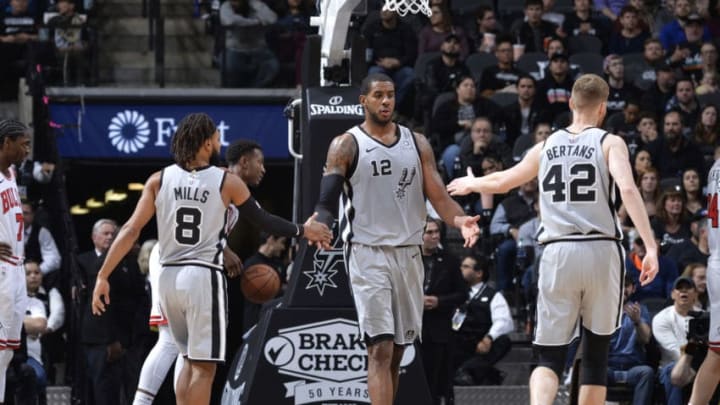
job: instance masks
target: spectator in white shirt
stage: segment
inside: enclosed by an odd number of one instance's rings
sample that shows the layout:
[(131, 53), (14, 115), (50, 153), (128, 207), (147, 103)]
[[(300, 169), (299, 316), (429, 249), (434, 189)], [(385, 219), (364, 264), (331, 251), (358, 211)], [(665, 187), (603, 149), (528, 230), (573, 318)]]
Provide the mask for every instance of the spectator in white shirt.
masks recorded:
[(687, 337), (689, 314), (692, 310), (697, 299), (697, 290), (691, 278), (679, 277), (674, 284), (671, 296), (674, 301), (673, 305), (662, 310), (652, 319), (652, 333), (658, 343), (661, 353), (659, 377), (660, 383), (664, 386), (666, 394), (666, 405), (679, 405), (683, 403), (683, 386), (693, 380), (683, 378), (682, 384), (677, 375), (687, 373), (681, 371), (689, 365), (691, 359), (683, 351), (688, 342)]
[[(37, 333), (42, 339), (38, 340), (37, 336), (33, 338), (28, 329), (28, 356), (36, 359), (39, 364), (45, 364), (49, 380), (54, 381), (54, 364), (60, 363), (64, 360), (65, 344), (62, 334), (59, 330), (64, 326), (65, 316), (65, 308), (63, 299), (57, 288), (51, 288), (48, 292), (42, 285), (43, 275), (37, 262), (29, 258), (25, 263), (25, 268), (27, 289), (31, 302), (39, 301), (43, 306), (43, 312), (45, 319), (44, 328)], [(31, 351), (31, 339), (38, 350), (36, 358)], [(42, 353), (39, 349), (40, 345), (46, 349)]]
[(514, 330), (514, 326), (509, 306), (502, 294), (487, 283), (489, 275), (487, 259), (469, 255), (462, 260), (461, 269), (464, 278), (470, 287), (470, 292), (465, 302), (457, 309), (453, 318), (453, 328), (455, 332), (455, 346), (454, 365), (455, 373), (454, 384), (459, 385), (477, 385), (488, 384), (497, 385), (502, 382), (502, 376), (494, 366), (499, 361), (510, 351), (511, 343), (508, 334)]

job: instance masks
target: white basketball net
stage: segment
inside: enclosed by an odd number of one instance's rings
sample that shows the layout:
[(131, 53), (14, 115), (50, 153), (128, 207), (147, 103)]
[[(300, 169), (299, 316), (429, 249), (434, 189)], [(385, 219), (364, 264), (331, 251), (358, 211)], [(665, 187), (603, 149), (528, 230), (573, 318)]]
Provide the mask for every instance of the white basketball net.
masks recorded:
[(432, 12), (429, 5), (429, 0), (386, 0), (382, 10), (396, 11), (400, 16), (404, 16), (409, 13), (416, 14), (421, 12), (429, 17), (431, 16)]

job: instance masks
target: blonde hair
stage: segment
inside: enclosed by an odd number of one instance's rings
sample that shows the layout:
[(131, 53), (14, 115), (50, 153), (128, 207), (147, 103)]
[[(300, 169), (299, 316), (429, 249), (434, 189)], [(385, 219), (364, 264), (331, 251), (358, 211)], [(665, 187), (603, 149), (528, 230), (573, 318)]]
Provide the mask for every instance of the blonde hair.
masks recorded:
[(606, 81), (599, 76), (594, 74), (582, 74), (575, 82), (572, 88), (571, 98), (576, 109), (584, 109), (590, 107), (594, 107), (607, 100), (609, 93), (609, 87)]

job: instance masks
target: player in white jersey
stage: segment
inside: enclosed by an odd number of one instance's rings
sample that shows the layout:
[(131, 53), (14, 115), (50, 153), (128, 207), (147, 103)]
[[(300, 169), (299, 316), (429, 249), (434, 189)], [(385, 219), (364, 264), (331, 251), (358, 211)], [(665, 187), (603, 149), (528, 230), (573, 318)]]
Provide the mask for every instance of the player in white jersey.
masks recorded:
[(658, 272), (657, 247), (641, 197), (634, 183), (629, 163), (627, 146), (621, 138), (597, 129), (605, 117), (609, 86), (600, 76), (589, 74), (575, 80), (570, 101), (573, 120), (568, 128), (557, 131), (544, 142), (535, 145), (515, 167), (476, 179), (468, 169), (468, 176), (453, 181), (447, 186), (452, 195), (465, 195), (471, 192), (488, 193), (504, 193), (538, 176), (540, 185), (541, 221), (540, 241), (546, 245), (539, 271), (538, 323), (534, 342), (539, 354), (539, 364), (530, 377), (531, 404), (552, 404), (556, 395), (567, 352), (567, 345), (578, 334), (575, 325), (582, 319), (583, 335), (583, 355), (579, 404), (604, 404), (606, 392), (607, 353), (610, 337), (616, 328), (621, 306), (624, 254), (619, 242), (621, 238), (613, 203), (615, 184), (619, 188), (622, 199), (647, 249), (639, 278), (642, 285), (650, 283)]
[(320, 220), (331, 225), (342, 192), (344, 216), (341, 225), (348, 269), (360, 327), (366, 341), (368, 353), (368, 389), (372, 404), (391, 405), (398, 387), (399, 367), (405, 345), (413, 343), (420, 333), (423, 307), (423, 268), (420, 248), (425, 221), (425, 195), (446, 223), (461, 229), (467, 247), (473, 245), (478, 237), (477, 217), (466, 216), (461, 207), (447, 194), (436, 168), (432, 149), (424, 137), (392, 122), (395, 100), (395, 87), (391, 79), (383, 74), (371, 74), (362, 81), (360, 99), (365, 111), (365, 122), (335, 138), (330, 145), (317, 208)]
[(20, 348), (21, 329), (27, 308), (27, 295), (25, 275), (23, 264), (23, 219), (21, 203), (17, 187), (15, 171), (13, 165), (19, 165), (29, 153), (30, 141), (28, 128), (22, 123), (12, 120), (2, 120), (0, 124), (0, 206), (2, 210), (0, 218), (0, 297), (0, 403), (4, 402), (7, 368), (13, 356), (13, 351)]
[[(254, 219), (266, 217), (251, 197), (248, 189), (243, 180), (209, 164), (219, 159), (220, 145), (219, 134), (211, 118), (205, 114), (195, 113), (187, 116), (180, 122), (172, 140), (171, 150), (176, 163), (150, 176), (133, 214), (120, 230), (109, 250), (97, 277), (92, 303), (93, 314), (102, 314), (110, 303), (108, 278), (119, 262), (131, 249), (145, 224), (156, 214), (162, 270), (159, 282), (160, 301), (172, 335), (181, 353), (186, 359), (176, 385), (176, 395), (179, 404), (209, 404), (216, 363), (224, 361), (224, 326), (226, 322), (226, 297), (224, 276), (219, 273), (223, 268), (223, 251), (225, 247), (225, 212), (229, 204), (237, 205), (240, 213)], [(297, 227), (297, 234), (301, 236), (303, 228)], [(321, 242), (329, 243), (329, 237)]]
[[(175, 367), (174, 382), (177, 382), (184, 361), (182, 356), (178, 356), (179, 350), (172, 337), (168, 327), (168, 321), (161, 308), (159, 294), (159, 279), (162, 268), (160, 262), (160, 245), (155, 243), (149, 256), (149, 280), (151, 291), (151, 309), (149, 321), (149, 325), (158, 328), (158, 339), (143, 364), (133, 405), (147, 405), (152, 404), (155, 397), (162, 384), (171, 365), (175, 361)], [(229, 205), (226, 215), (226, 235), (233, 228), (238, 218), (238, 211), (235, 206)]]
[(710, 322), (708, 341), (708, 351), (695, 379), (689, 405), (707, 405), (720, 381), (720, 195), (720, 160), (716, 160), (708, 174), (707, 197), (708, 244), (710, 252), (707, 268), (707, 291), (709, 300)]

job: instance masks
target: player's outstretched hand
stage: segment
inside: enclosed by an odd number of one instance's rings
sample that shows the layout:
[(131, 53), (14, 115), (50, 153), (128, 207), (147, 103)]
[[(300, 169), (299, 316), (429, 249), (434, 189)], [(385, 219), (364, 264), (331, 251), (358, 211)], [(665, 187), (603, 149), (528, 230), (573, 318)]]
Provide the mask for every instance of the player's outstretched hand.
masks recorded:
[(242, 272), (243, 268), (243, 264), (241, 259), (230, 248), (226, 246), (223, 251), (224, 265), (225, 270), (229, 278), (233, 278), (239, 276)]
[(464, 239), (465, 240), (464, 247), (468, 248), (474, 246), (478, 239), (480, 232), (477, 222), (481, 219), (479, 215), (470, 217), (472, 216), (461, 216), (455, 217), (455, 224), (457, 228), (459, 228)]
[(468, 167), (467, 170), (467, 176), (454, 179), (452, 182), (447, 185), (447, 190), (450, 195), (455, 196), (461, 196), (469, 194), (473, 191), (471, 188), (474, 182), (475, 177), (472, 171), (472, 168)]
[(639, 279), (641, 286), (647, 285), (653, 281), (656, 276), (658, 272), (659, 267), (658, 262), (657, 251), (652, 249), (648, 249), (642, 263), (642, 268), (641, 273)]
[(332, 245), (332, 240), (333, 234), (326, 224), (323, 223), (316, 220), (318, 213), (316, 212), (303, 224), (304, 232), (304, 236), (309, 242), (313, 244), (319, 249), (330, 249)]
[(98, 277), (96, 283), (93, 293), (92, 300), (92, 311), (94, 315), (102, 315), (106, 309), (106, 305), (110, 305), (110, 300), (109, 296), (110, 288), (108, 281), (106, 279)]
[(0, 259), (7, 261), (16, 261), (14, 260), (10, 260), (13, 259), (12, 249), (10, 245), (4, 242), (0, 242)]

